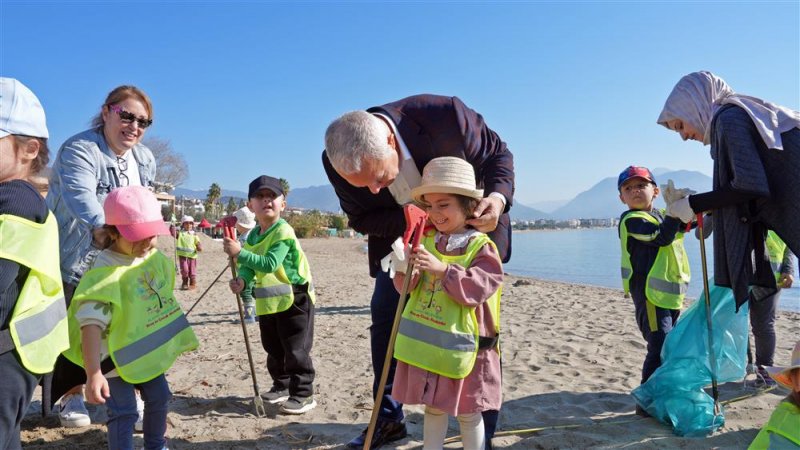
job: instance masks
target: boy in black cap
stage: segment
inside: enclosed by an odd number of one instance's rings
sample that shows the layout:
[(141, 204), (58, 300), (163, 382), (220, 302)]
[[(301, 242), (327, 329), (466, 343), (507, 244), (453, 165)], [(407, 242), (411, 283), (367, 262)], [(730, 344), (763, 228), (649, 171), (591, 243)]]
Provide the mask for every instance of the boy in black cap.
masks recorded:
[(259, 320), (262, 345), (267, 353), (267, 368), (273, 380), (273, 387), (261, 397), (272, 404), (281, 404), (280, 411), (286, 414), (302, 414), (317, 406), (313, 396), (313, 382), (315, 373), (310, 355), (312, 347), (315, 297), (309, 265), (292, 227), (279, 216), (286, 206), (285, 194), (280, 180), (263, 174), (249, 184), (248, 206), (255, 214), (257, 224), (249, 234), (243, 248), (236, 239), (225, 238), (223, 244), (225, 253), (238, 259), (239, 277), (230, 282), (230, 288), (235, 293), (240, 293), (246, 287), (251, 287)]
[[(632, 297), (635, 308), (636, 320), (643, 337), (647, 342), (647, 354), (643, 363), (641, 383), (645, 382), (661, 364), (660, 354), (666, 336), (672, 329), (677, 321), (690, 278), (688, 259), (683, 244), (683, 235), (681, 231), (684, 227), (680, 220), (654, 207), (654, 202), (660, 192), (651, 172), (646, 167), (628, 166), (618, 177), (619, 199), (630, 208), (622, 214), (619, 224), (619, 234), (621, 246), (621, 272), (624, 291)], [(650, 416), (637, 404), (636, 413), (643, 416)]]

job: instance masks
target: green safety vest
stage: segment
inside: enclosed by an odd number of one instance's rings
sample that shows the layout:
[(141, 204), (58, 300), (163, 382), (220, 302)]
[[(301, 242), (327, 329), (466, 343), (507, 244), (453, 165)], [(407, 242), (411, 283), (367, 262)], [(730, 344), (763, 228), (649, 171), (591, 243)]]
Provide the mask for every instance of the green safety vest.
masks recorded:
[(95, 301), (104, 303), (111, 311), (111, 320), (107, 328), (109, 353), (119, 376), (128, 383), (135, 384), (146, 382), (166, 372), (180, 354), (198, 348), (198, 341), (173, 293), (175, 277), (174, 263), (158, 250), (154, 250), (133, 266), (109, 266), (94, 268), (85, 273), (78, 286), (69, 309), (70, 349), (63, 354), (75, 364), (83, 366), (80, 328), (75, 314), (83, 301)]
[[(448, 296), (442, 288), (441, 279), (423, 271), (420, 280), (411, 294), (403, 312), (397, 335), (394, 353), (396, 359), (437, 374), (456, 379), (465, 378), (472, 370), (475, 363), (479, 347), (479, 330), (474, 307), (468, 307), (460, 304)], [(436, 232), (428, 232), (422, 242), (426, 249), (444, 263), (469, 267), (476, 254), (486, 244), (496, 248), (488, 236), (482, 233), (476, 235), (469, 243), (465, 254), (449, 256), (441, 254), (436, 248), (434, 238)], [(499, 332), (501, 287), (486, 301), (497, 328), (494, 332)]]
[(781, 270), (787, 246), (777, 235), (774, 231), (769, 230), (767, 235), (766, 244), (769, 256), (771, 266), (776, 278), (776, 282), (779, 282), (781, 277)]
[[(282, 264), (273, 273), (265, 273), (256, 271), (252, 293), (256, 306), (256, 315), (275, 314), (286, 310), (294, 303), (294, 297), (292, 285)], [(315, 303), (315, 297), (309, 264), (302, 250), (292, 227), (284, 219), (279, 219), (267, 236), (260, 242), (254, 245), (246, 243), (244, 249), (260, 255), (266, 255), (271, 246), (281, 241), (288, 240), (294, 241), (298, 256), (296, 261), (288, 261), (288, 263), (297, 268), (298, 275), (308, 283), (308, 293), (312, 303)]]
[(181, 231), (178, 235), (176, 246), (177, 255), (183, 257), (195, 259), (197, 257), (197, 253), (196, 244), (197, 236), (193, 234), (187, 232)]
[(58, 229), (55, 217), (50, 212), (44, 224), (40, 224), (11, 214), (0, 214), (0, 258), (11, 260), (30, 269), (15, 304), (8, 330), (20, 359), (25, 368), (32, 373), (41, 374), (51, 372), (59, 354), (69, 346), (69, 341), (65, 302), (59, 264), (59, 250)]
[[(769, 420), (760, 431), (747, 450), (765, 450), (771, 448), (792, 448), (792, 445), (800, 448), (800, 408), (789, 401), (782, 401), (771, 415)], [(787, 445), (783, 446), (777, 445), (776, 440), (783, 440)], [(774, 447), (769, 447), (771, 443)]]
[[(648, 273), (646, 281), (646, 296), (648, 301), (656, 306), (667, 309), (680, 309), (690, 281), (690, 267), (683, 243), (684, 234), (679, 231), (670, 245), (660, 247), (652, 267)], [(627, 246), (629, 234), (624, 220), (632, 217), (644, 219), (658, 226), (658, 220), (650, 214), (644, 211), (632, 211), (624, 217), (620, 226), (621, 260), (621, 274), (624, 292), (629, 294), (629, 282), (633, 272)], [(648, 236), (644, 236), (642, 240), (647, 240)]]

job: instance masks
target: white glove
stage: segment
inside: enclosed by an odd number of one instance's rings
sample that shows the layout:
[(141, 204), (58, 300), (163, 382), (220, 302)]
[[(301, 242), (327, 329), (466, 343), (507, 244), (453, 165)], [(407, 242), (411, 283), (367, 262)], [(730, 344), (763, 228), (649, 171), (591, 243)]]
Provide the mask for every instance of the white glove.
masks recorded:
[(667, 215), (673, 217), (677, 218), (684, 223), (691, 223), (696, 216), (689, 203), (688, 195), (686, 196), (667, 204)]
[(408, 259), (406, 258), (402, 238), (398, 238), (391, 244), (392, 252), (381, 259), (381, 270), (388, 273), (393, 280), (395, 273), (406, 273), (408, 265)]
[(683, 188), (679, 189), (674, 186), (673, 180), (669, 179), (667, 185), (661, 185), (661, 191), (666, 204), (672, 203), (679, 199), (683, 198), (696, 193), (695, 191), (687, 188)]

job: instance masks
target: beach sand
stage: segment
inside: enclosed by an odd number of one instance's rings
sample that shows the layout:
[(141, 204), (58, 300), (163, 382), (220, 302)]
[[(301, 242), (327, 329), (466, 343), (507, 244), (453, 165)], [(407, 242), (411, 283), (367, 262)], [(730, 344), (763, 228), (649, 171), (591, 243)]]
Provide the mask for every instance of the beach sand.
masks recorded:
[[(726, 423), (720, 430), (707, 438), (680, 438), (658, 421), (633, 415), (635, 402), (629, 394), (638, 384), (646, 345), (635, 325), (632, 302), (618, 290), (507, 276), (502, 301), (502, 338), (504, 381), (504, 401), (498, 431), (545, 428), (539, 431), (496, 436), (493, 442), (496, 448), (540, 449), (628, 448), (645, 449), (668, 448), (746, 448), (786, 391), (761, 392), (740, 382), (720, 385), (721, 401), (754, 395), (725, 405)], [(259, 418), (252, 414), (254, 393), (235, 298), (227, 288), (227, 271), (188, 317), (200, 342), (200, 349), (180, 357), (167, 374), (174, 397), (170, 405), (167, 433), (170, 449), (336, 449), (363, 430), (370, 417), (372, 373), (369, 348), (369, 302), (373, 282), (368, 273), (363, 239), (318, 238), (300, 240), (310, 260), (317, 292), (315, 339), (312, 355), (317, 373), (315, 385), (317, 408), (301, 416), (280, 415), (277, 406), (266, 404), (267, 416)], [(105, 449), (105, 407), (90, 406), (94, 424), (84, 429), (60, 428), (57, 416), (41, 417), (38, 389), (22, 428), (23, 447), (34, 449)], [(220, 243), (203, 237), (206, 251), (200, 254), (198, 290), (175, 292), (186, 311), (227, 265)], [(800, 333), (800, 314), (779, 311), (777, 322), (778, 346), (775, 358), (777, 364), (788, 363), (794, 341)], [(419, 405), (405, 408), (410, 437), (383, 448), (413, 449), (421, 447), (423, 410)], [(260, 388), (265, 392), (271, 385), (256, 323), (248, 326)], [(458, 424), (451, 418), (449, 436), (458, 435)], [(163, 251), (172, 257), (172, 242), (165, 241)], [(140, 435), (136, 435), (136, 446), (144, 445)], [(446, 448), (460, 448), (460, 442)]]

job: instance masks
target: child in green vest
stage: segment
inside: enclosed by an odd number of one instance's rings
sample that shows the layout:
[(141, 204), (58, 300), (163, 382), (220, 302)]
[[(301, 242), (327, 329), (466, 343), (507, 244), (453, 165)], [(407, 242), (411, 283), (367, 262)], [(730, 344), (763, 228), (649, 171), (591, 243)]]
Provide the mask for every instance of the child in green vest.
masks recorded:
[[(424, 448), (441, 448), (447, 432), (449, 416), (455, 416), (460, 425), (463, 447), (467, 450), (483, 450), (486, 445), (482, 411), (500, 410), (502, 395), (499, 345), (500, 303), (503, 270), (498, 251), (487, 235), (471, 228), (467, 223), (483, 195), (483, 189), (476, 189), (474, 169), (467, 161), (454, 157), (439, 157), (430, 161), (424, 168), (420, 185), (410, 191), (414, 200), (424, 205), (434, 229), (426, 230), (420, 246), (412, 250), (409, 257), (415, 268), (410, 283), (411, 293), (398, 330), (394, 356), (398, 360), (391, 395), (400, 403), (425, 405), (423, 434)], [(395, 288), (400, 292), (406, 275), (402, 263), (394, 280)]]
[(790, 367), (770, 367), (766, 368), (772, 378), (779, 384), (790, 391), (788, 396), (782, 400), (771, 416), (767, 424), (765, 424), (749, 447), (749, 450), (782, 449), (795, 449), (800, 448), (800, 340), (795, 345), (792, 353)]
[[(621, 271), (624, 291), (633, 299), (637, 324), (647, 344), (647, 352), (642, 369), (641, 383), (645, 382), (661, 364), (660, 354), (666, 336), (673, 328), (678, 318), (690, 277), (688, 261), (684, 247), (682, 230), (685, 226), (680, 220), (663, 211), (654, 208), (654, 202), (660, 191), (650, 170), (644, 167), (628, 166), (618, 177), (619, 198), (629, 209), (621, 215), (619, 226), (621, 250)], [(636, 413), (642, 416), (650, 415), (637, 404)]]
[(0, 220), (0, 384), (0, 449), (21, 449), (20, 426), (42, 375), (52, 371), (57, 357), (67, 346), (66, 310), (59, 266), (58, 230), (55, 218), (48, 209), (43, 198), (31, 182), (33, 177), (46, 167), (49, 157), (47, 142), (49, 136), (43, 107), (34, 93), (16, 79), (0, 77)]
[(181, 290), (192, 290), (196, 289), (197, 258), (197, 253), (202, 251), (202, 246), (199, 238), (194, 230), (194, 220), (192, 216), (184, 215), (181, 220), (182, 223), (181, 228), (177, 233), (176, 250), (179, 260), (182, 281)]
[(225, 253), (238, 259), (238, 277), (230, 282), (230, 288), (235, 293), (240, 293), (246, 288), (252, 288), (261, 336), (262, 345), (267, 354), (267, 368), (273, 380), (273, 386), (262, 397), (271, 404), (280, 404), (280, 412), (287, 414), (302, 414), (317, 406), (313, 396), (313, 384), (315, 373), (310, 354), (313, 341), (314, 308), (315, 298), (309, 264), (292, 227), (280, 216), (286, 205), (284, 189), (279, 179), (263, 175), (250, 182), (248, 194), (248, 208), (255, 213), (257, 224), (250, 232), (244, 246), (234, 239), (225, 238), (222, 245)]
[(112, 449), (132, 449), (134, 426), (138, 418), (134, 388), (139, 390), (144, 401), (143, 429), (145, 449), (166, 449), (166, 420), (171, 393), (164, 374), (181, 353), (195, 349), (198, 342), (173, 293), (175, 279), (174, 262), (156, 248), (157, 235), (168, 235), (169, 231), (161, 216), (161, 208), (153, 193), (143, 186), (128, 186), (111, 191), (104, 202), (105, 228), (114, 243), (97, 256), (90, 270), (85, 273), (76, 290), (69, 309), (70, 347), (63, 355), (84, 368), (87, 376), (85, 391), (88, 403), (106, 404), (108, 412), (108, 446)]

